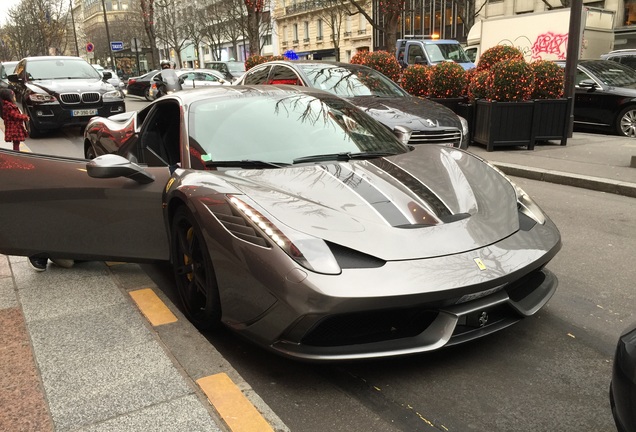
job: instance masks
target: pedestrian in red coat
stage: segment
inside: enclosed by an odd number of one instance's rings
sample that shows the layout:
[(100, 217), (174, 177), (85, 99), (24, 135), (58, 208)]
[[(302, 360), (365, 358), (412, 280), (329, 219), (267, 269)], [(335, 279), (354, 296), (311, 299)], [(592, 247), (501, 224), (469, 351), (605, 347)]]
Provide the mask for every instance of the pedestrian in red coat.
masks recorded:
[(5, 130), (4, 134), (5, 142), (13, 142), (13, 150), (19, 151), (20, 142), (25, 140), (28, 136), (28, 134), (24, 126), (24, 122), (29, 120), (29, 118), (26, 114), (22, 114), (15, 102), (15, 96), (12, 90), (6, 89), (2, 89), (0, 92), (0, 116), (4, 122)]

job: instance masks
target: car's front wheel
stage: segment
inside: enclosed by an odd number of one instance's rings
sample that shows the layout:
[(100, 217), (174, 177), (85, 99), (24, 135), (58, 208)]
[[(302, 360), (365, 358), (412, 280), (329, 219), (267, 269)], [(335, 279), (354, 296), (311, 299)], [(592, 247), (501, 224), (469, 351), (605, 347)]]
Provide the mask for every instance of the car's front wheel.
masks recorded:
[(91, 160), (95, 158), (96, 156), (96, 154), (93, 148), (93, 146), (88, 143), (87, 143), (85, 147), (85, 158)]
[(211, 259), (201, 230), (194, 217), (184, 205), (175, 212), (171, 227), (171, 257), (179, 296), (186, 314), (192, 323), (201, 330), (209, 329), (220, 325), (221, 308), (216, 277)]
[(636, 106), (631, 106), (622, 110), (619, 114), (617, 118), (616, 131), (618, 135), (626, 136), (632, 138), (636, 138)]

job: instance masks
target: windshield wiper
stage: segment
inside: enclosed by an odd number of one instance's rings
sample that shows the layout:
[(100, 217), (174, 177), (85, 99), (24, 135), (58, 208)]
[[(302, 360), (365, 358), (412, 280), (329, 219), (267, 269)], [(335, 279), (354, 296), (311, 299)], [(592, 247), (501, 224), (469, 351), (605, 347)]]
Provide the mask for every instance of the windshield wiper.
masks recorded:
[(290, 165), (286, 163), (284, 163), (263, 161), (259, 160), (222, 160), (220, 161), (206, 161), (205, 164), (206, 166), (221, 167), (229, 167), (262, 168), (279, 168)]
[(300, 157), (293, 160), (293, 164), (308, 162), (315, 162), (335, 160), (338, 161), (347, 161), (355, 159), (370, 159), (388, 156), (392, 156), (398, 154), (397, 152), (379, 151), (372, 151), (368, 152), (361, 152), (355, 153), (349, 152), (345, 152), (329, 154), (315, 155)]

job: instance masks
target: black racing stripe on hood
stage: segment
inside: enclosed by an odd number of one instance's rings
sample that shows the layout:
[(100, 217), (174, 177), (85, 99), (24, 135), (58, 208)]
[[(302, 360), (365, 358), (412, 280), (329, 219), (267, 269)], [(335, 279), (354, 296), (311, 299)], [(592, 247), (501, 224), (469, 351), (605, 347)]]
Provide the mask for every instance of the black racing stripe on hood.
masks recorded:
[(326, 171), (356, 193), (370, 205), (392, 226), (409, 225), (413, 223), (394, 205), (389, 198), (376, 188), (371, 185), (368, 181), (354, 172), (343, 164), (332, 164), (320, 166)]
[(429, 188), (418, 179), (412, 175), (407, 171), (384, 158), (380, 158), (367, 161), (369, 162), (401, 183), (409, 189), (425, 202), (429, 204), (438, 217), (442, 219), (452, 215), (451, 211), (439, 197)]

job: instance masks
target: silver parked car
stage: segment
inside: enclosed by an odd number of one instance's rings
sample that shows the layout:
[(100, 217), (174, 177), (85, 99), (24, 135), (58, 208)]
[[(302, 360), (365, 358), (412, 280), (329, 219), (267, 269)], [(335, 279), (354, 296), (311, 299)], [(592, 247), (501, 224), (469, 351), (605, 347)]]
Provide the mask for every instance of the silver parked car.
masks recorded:
[(267, 349), (298, 359), (328, 361), (402, 355), (428, 351), (486, 336), (537, 312), (555, 292), (558, 279), (545, 267), (562, 246), (558, 229), (531, 198), (494, 167), (464, 150), (441, 146), (409, 146), (398, 140), (387, 128), (345, 100), (324, 91), (288, 86), (220, 86), (182, 91), (162, 97), (140, 111), (92, 120), (85, 132), (86, 161), (0, 150), (4, 181), (0, 186), (0, 253), (18, 255), (42, 254), (63, 258), (138, 261), (171, 260), (185, 314), (202, 330), (222, 323)]

